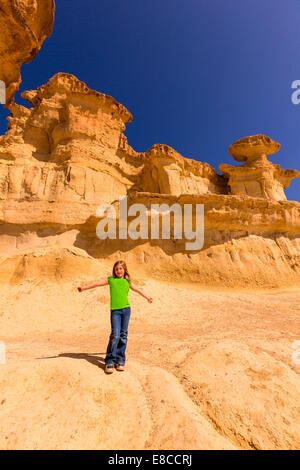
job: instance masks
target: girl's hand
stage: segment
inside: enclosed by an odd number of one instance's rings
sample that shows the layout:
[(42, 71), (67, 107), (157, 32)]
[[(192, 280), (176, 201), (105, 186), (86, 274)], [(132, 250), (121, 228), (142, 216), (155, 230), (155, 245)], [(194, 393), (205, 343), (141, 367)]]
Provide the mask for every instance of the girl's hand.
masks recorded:
[(147, 298), (147, 299), (149, 303), (152, 303), (153, 301), (154, 300), (150, 297)]
[(77, 288), (79, 292), (82, 292), (82, 287), (79, 287)]

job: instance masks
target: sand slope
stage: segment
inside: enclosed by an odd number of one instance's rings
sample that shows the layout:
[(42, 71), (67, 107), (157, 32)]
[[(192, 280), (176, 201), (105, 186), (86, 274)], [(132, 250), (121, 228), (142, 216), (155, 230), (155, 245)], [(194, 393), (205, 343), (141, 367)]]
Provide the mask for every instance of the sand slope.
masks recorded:
[[(136, 293), (130, 292), (132, 315), (130, 322), (125, 373), (115, 372), (111, 377), (104, 374), (103, 365), (110, 328), (109, 315), (109, 293), (108, 286), (78, 293), (75, 286), (91, 281), (83, 278), (49, 283), (34, 278), (15, 285), (1, 284), (0, 335), (7, 347), (7, 365), (0, 365), (0, 449), (228, 449), (300, 449), (300, 365), (292, 361), (293, 342), (300, 339), (300, 292), (296, 290), (276, 291), (226, 291), (198, 289), (196, 285), (172, 284), (140, 277), (136, 280), (142, 289), (155, 299), (151, 305)], [(109, 269), (102, 265), (100, 274), (110, 274)]]

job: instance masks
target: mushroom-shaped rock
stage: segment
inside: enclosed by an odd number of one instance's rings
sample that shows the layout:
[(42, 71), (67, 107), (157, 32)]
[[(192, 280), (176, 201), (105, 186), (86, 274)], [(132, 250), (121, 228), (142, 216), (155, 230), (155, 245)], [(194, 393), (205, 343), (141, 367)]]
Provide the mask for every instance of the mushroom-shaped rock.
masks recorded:
[(35, 90), (24, 91), (21, 96), (28, 101), (34, 108), (24, 130), (24, 141), (36, 148), (36, 154), (40, 159), (60, 162), (70, 160), (82, 160), (81, 155), (88, 155), (89, 159), (111, 161), (118, 148), (120, 137), (125, 128), (125, 124), (131, 122), (133, 116), (125, 107), (110, 96), (91, 89), (74, 75), (60, 72), (50, 78), (49, 82)]
[(276, 153), (280, 148), (280, 144), (274, 141), (270, 138), (262, 134), (258, 134), (253, 136), (245, 137), (237, 141), (230, 146), (228, 150), (229, 154), (237, 161), (242, 162), (251, 162), (258, 159), (263, 159), (272, 154)]
[(228, 183), (232, 194), (245, 194), (252, 197), (257, 197), (274, 200), (286, 200), (284, 189), (288, 187), (292, 179), (300, 176), (300, 172), (290, 169), (284, 170), (278, 165), (268, 161), (267, 156), (271, 155), (279, 150), (280, 144), (261, 134), (249, 136), (239, 140), (231, 145), (228, 150), (231, 156), (237, 161), (245, 163), (236, 167), (225, 164), (218, 165), (224, 176), (229, 178)]
[[(91, 89), (74, 75), (60, 72), (50, 78), (49, 82), (34, 90), (24, 91), (21, 96), (30, 102), (32, 109), (10, 102), (9, 131), (4, 136), (0, 136), (0, 157), (2, 157), (0, 172), (0, 199), (12, 198), (34, 202), (40, 200), (50, 201), (58, 216), (56, 220), (74, 222), (77, 204), (83, 204), (90, 212), (93, 204), (100, 204), (115, 199), (116, 195), (123, 196), (136, 179), (136, 174), (141, 170), (143, 163), (132, 150), (130, 156), (125, 152), (120, 156), (119, 149), (125, 125), (132, 120), (132, 115), (125, 107), (110, 96)], [(60, 207), (64, 207), (61, 220)], [(82, 216), (87, 219), (83, 209)]]

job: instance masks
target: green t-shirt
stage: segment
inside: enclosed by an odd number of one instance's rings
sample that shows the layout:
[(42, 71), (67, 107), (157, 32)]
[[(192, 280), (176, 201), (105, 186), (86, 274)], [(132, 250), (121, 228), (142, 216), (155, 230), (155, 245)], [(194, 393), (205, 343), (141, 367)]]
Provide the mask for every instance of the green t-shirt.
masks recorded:
[(131, 306), (128, 300), (129, 284), (128, 280), (124, 278), (116, 278), (111, 276), (107, 278), (110, 288), (110, 310), (125, 308)]

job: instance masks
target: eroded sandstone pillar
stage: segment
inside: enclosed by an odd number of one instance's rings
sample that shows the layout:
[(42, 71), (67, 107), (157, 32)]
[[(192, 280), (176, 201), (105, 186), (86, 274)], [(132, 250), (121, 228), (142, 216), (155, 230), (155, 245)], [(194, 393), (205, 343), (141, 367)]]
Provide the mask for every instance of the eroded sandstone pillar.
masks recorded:
[(286, 200), (284, 189), (288, 187), (292, 179), (300, 176), (300, 171), (288, 169), (282, 169), (280, 165), (274, 164), (267, 159), (268, 156), (277, 152), (281, 145), (263, 134), (258, 135), (250, 136), (240, 139), (231, 145), (228, 150), (231, 156), (237, 161), (245, 163), (240, 166), (232, 166), (225, 164), (220, 164), (219, 167), (224, 176), (229, 178), (228, 183), (231, 190), (231, 194), (245, 194), (252, 197), (257, 197), (274, 200)]

